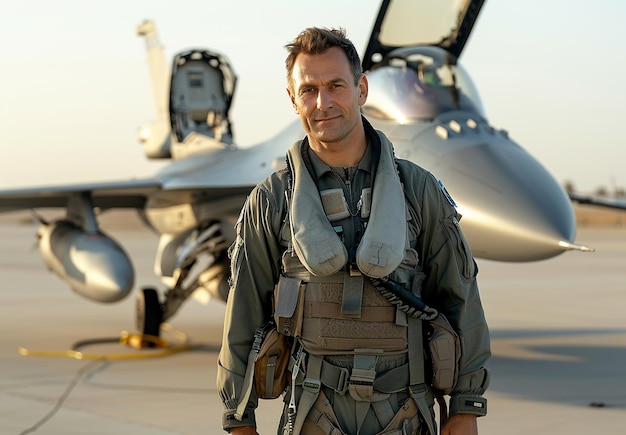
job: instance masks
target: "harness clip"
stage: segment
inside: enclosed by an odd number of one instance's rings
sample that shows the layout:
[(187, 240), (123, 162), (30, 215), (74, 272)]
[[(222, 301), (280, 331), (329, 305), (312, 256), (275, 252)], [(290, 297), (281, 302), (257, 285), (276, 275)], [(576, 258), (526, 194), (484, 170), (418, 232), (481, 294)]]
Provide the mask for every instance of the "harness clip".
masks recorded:
[(356, 264), (351, 263), (349, 266), (349, 271), (348, 269), (349, 275), (349, 276), (354, 277), (362, 276), (362, 273), (358, 268)]
[(336, 392), (341, 395), (344, 395), (348, 390), (350, 382), (350, 372), (345, 368), (341, 368), (339, 373), (339, 377), (336, 384), (335, 389)]

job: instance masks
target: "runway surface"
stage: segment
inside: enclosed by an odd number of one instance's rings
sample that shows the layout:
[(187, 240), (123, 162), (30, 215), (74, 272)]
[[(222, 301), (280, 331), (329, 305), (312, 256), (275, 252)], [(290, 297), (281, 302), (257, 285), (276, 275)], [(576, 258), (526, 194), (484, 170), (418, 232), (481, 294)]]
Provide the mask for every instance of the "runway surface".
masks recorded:
[[(72, 293), (66, 285), (46, 271), (35, 245), (36, 226), (4, 221), (0, 224), (0, 369), (0, 434), (36, 433), (41, 435), (102, 434), (219, 434), (222, 407), (215, 388), (216, 360), (221, 338), (224, 305), (214, 300), (205, 306), (189, 300), (169, 323), (177, 332), (164, 333), (175, 345), (184, 333), (192, 350), (156, 358), (107, 360), (99, 357), (154, 356), (154, 351), (135, 351), (115, 342), (122, 330), (134, 331), (134, 297), (113, 305), (95, 304)], [(480, 434), (623, 434), (626, 421), (626, 229), (580, 229), (577, 241), (597, 248), (596, 254), (570, 252), (544, 262), (515, 264), (480, 261), (479, 284), (492, 335), (493, 357), (489, 365), (492, 372), (488, 417), (479, 420)], [(109, 231), (131, 254), (137, 273), (137, 286), (160, 284), (151, 272), (157, 237), (148, 232), (116, 228)], [(263, 401), (258, 414), (260, 434), (274, 434), (282, 401)], [(78, 344), (86, 344), (80, 349), (94, 359), (75, 359), (62, 356), (22, 356), (17, 350), (24, 347), (29, 351), (64, 351)], [(100, 344), (81, 343), (103, 338)]]

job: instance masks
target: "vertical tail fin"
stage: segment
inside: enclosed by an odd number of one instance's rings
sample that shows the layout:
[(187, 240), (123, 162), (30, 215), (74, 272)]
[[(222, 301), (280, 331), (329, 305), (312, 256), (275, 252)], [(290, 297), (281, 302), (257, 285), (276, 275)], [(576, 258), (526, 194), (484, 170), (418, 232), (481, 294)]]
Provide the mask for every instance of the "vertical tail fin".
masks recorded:
[(149, 158), (169, 158), (171, 141), (170, 134), (169, 103), (169, 71), (165, 59), (163, 47), (160, 43), (155, 23), (147, 19), (137, 27), (137, 35), (145, 37), (146, 49), (151, 79), (153, 95), (156, 112), (156, 121), (142, 126), (140, 133), (140, 141), (144, 147), (144, 151)]

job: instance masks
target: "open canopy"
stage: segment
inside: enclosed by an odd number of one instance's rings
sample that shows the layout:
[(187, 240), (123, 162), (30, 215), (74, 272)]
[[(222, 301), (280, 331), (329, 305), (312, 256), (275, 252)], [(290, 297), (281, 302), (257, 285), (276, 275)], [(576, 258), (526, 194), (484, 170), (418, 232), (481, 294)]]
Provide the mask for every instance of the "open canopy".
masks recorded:
[(380, 61), (390, 52), (398, 48), (413, 46), (437, 46), (443, 48), (454, 56), (459, 57), (468, 38), (485, 0), (384, 0), (373, 28), (368, 46), (363, 59), (363, 70), (367, 71)]

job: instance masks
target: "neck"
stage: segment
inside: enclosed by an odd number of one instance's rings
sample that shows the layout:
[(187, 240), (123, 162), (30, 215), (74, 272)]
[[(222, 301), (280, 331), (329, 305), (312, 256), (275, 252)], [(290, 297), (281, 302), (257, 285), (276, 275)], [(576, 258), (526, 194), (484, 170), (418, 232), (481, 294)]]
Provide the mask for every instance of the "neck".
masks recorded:
[(353, 137), (347, 138), (339, 142), (321, 142), (313, 140), (309, 136), (309, 144), (313, 152), (327, 165), (337, 167), (343, 167), (357, 165), (362, 159), (367, 149), (367, 141), (364, 130), (362, 128), (360, 132)]

